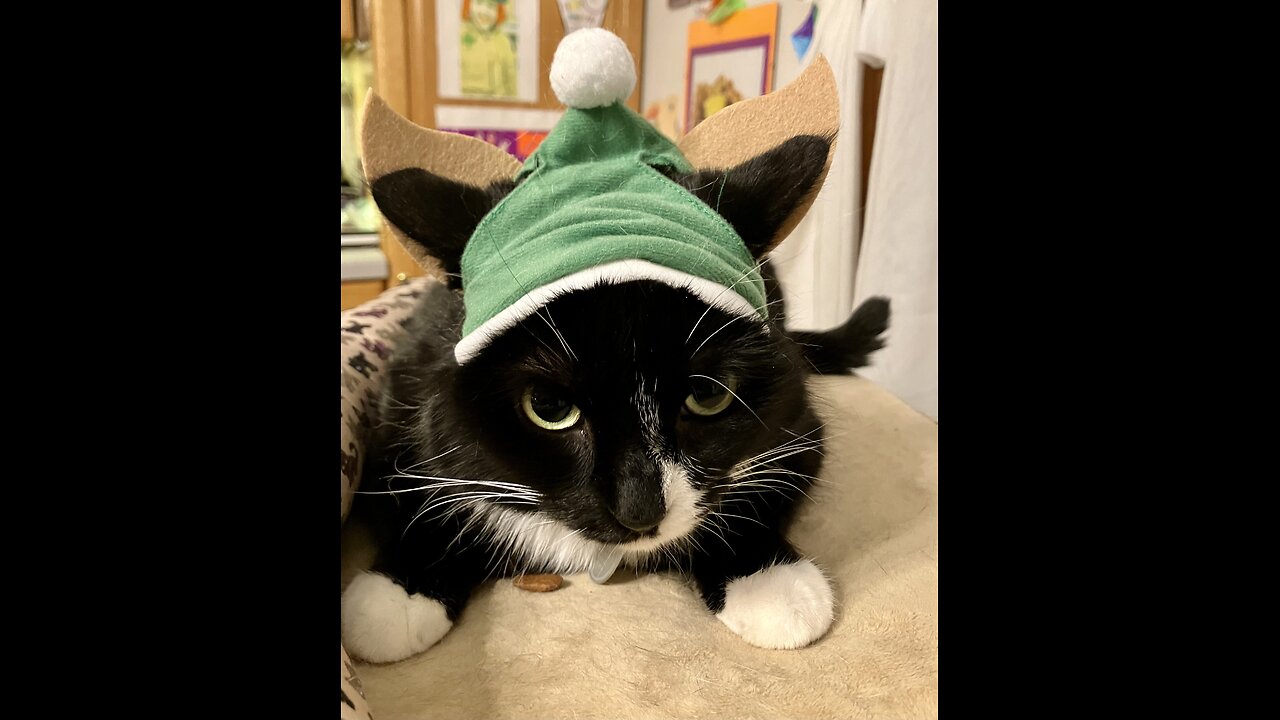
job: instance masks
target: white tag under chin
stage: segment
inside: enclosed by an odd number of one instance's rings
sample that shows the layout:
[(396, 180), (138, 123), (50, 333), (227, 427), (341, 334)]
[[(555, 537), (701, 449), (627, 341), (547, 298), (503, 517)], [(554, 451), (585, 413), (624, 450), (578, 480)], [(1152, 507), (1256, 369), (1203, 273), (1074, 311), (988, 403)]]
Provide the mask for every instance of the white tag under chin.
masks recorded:
[(592, 581), (598, 584), (603, 584), (611, 578), (622, 560), (623, 552), (620, 548), (615, 547), (600, 551), (592, 560), (588, 568), (588, 574)]

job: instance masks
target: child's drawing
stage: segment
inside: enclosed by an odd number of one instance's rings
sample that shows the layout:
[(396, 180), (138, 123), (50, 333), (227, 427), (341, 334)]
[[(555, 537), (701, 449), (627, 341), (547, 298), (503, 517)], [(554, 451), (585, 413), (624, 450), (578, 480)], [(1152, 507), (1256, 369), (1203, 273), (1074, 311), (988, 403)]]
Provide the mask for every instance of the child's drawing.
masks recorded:
[(461, 0), (460, 58), (462, 94), (474, 97), (517, 98), (517, 57), (515, 49), (518, 35), (513, 4), (505, 0)]

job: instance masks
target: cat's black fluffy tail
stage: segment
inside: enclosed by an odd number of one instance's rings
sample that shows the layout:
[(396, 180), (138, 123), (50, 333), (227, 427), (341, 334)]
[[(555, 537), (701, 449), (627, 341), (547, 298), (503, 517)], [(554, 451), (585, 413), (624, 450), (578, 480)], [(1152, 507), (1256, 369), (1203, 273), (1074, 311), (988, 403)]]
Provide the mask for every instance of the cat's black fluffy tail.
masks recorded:
[(879, 336), (889, 328), (890, 303), (887, 298), (877, 296), (865, 300), (843, 324), (836, 328), (824, 332), (802, 331), (788, 331), (788, 336), (800, 345), (805, 357), (819, 374), (848, 375), (852, 369), (869, 365), (869, 355), (885, 346), (885, 340)]

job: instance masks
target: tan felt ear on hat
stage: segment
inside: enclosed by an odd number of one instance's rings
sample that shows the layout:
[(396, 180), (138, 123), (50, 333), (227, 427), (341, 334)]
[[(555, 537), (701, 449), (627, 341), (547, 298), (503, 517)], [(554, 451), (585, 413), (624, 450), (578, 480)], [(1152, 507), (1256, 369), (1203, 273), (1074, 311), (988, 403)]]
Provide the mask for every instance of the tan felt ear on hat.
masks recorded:
[[(483, 188), (495, 182), (512, 179), (523, 166), (518, 159), (495, 146), (475, 138), (421, 127), (402, 117), (373, 92), (369, 92), (366, 103), (362, 139), (362, 158), (366, 182), (371, 185), (379, 178), (392, 172), (408, 168), (420, 168), (449, 180)], [(387, 223), (396, 238), (418, 263), (428, 268), (437, 265), (436, 260), (425, 253), (419, 244), (408, 240), (399, 229)]]
[(834, 155), (836, 137), (839, 127), (839, 99), (833, 72), (824, 56), (819, 54), (794, 82), (772, 93), (730, 105), (697, 125), (679, 144), (680, 150), (697, 170), (731, 168), (777, 147), (787, 140), (802, 135), (815, 135), (830, 139), (826, 162), (810, 193), (800, 202), (779, 229), (774, 241), (775, 245), (787, 236), (803, 218), (822, 186)]

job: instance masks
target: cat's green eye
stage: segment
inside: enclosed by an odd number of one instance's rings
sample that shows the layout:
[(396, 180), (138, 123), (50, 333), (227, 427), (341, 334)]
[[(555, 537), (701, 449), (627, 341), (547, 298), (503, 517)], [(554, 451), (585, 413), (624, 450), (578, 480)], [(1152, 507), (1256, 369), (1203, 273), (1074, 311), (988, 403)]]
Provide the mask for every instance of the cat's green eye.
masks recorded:
[(521, 403), (522, 409), (529, 420), (539, 427), (548, 430), (563, 430), (574, 426), (581, 417), (580, 409), (553, 390), (540, 386), (531, 386), (524, 391)]
[(727, 409), (734, 399), (738, 381), (732, 377), (721, 380), (717, 380), (704, 376), (692, 376), (690, 380), (690, 394), (685, 400), (685, 407), (692, 413), (702, 416), (710, 416), (718, 414)]

